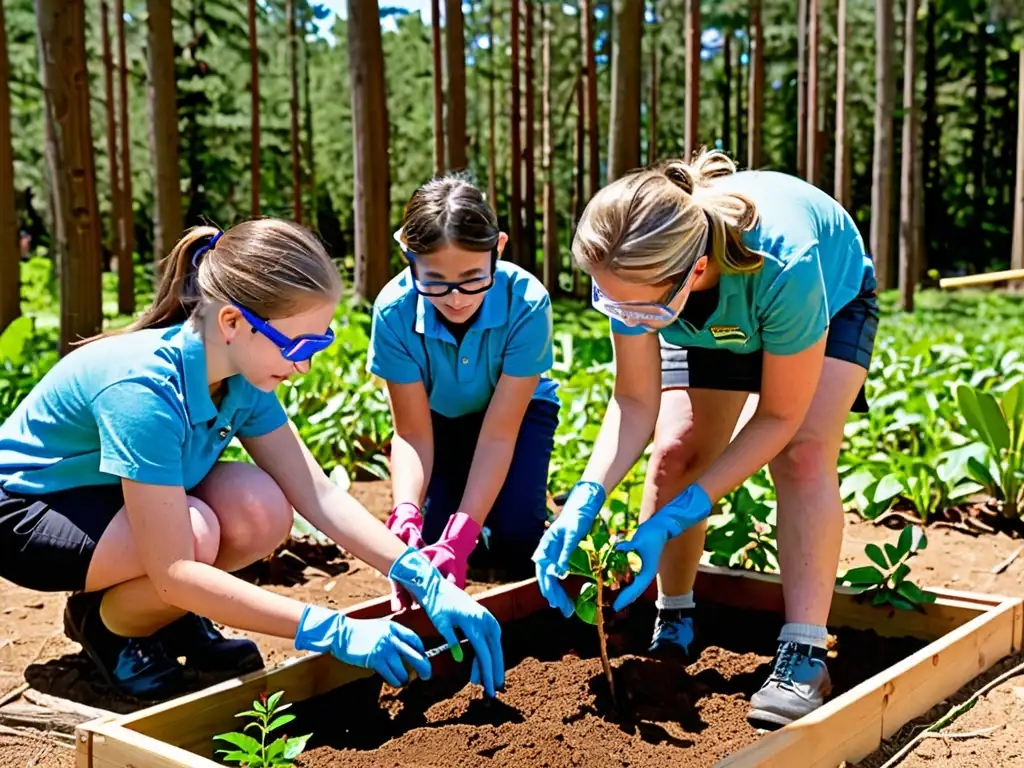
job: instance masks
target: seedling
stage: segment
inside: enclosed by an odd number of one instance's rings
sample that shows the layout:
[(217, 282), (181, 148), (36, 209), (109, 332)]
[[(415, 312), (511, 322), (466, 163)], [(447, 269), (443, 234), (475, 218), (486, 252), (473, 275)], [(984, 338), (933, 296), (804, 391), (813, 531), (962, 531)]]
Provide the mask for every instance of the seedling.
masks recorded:
[[(254, 719), (243, 727), (243, 732), (231, 732), (218, 735), (213, 738), (234, 745), (234, 750), (216, 750), (224, 762), (237, 763), (245, 768), (263, 768), (292, 766), (295, 759), (302, 753), (311, 734), (289, 738), (283, 734), (268, 744), (268, 736), (293, 721), (296, 717), (291, 714), (279, 714), (291, 704), (280, 705), (283, 690), (268, 696), (265, 692), (260, 694), (259, 700), (253, 702), (252, 709), (238, 713), (235, 717), (249, 717)], [(259, 734), (258, 740), (244, 732), (254, 728)]]
[(935, 594), (922, 589), (908, 579), (911, 569), (907, 562), (927, 546), (927, 538), (918, 526), (906, 526), (902, 531), (896, 545), (885, 543), (884, 550), (873, 542), (865, 547), (865, 554), (875, 565), (858, 567), (850, 570), (840, 580), (858, 590), (865, 599), (869, 596), (873, 605), (878, 606), (887, 604), (902, 610), (920, 610), (922, 605), (934, 603), (936, 599)]
[(1024, 377), (1012, 383), (999, 400), (989, 393), (962, 383), (957, 386), (955, 393), (961, 413), (968, 426), (988, 449), (990, 461), (989, 466), (973, 458), (968, 461), (968, 470), (972, 478), (1002, 501), (1001, 509), (1004, 516), (1011, 519), (1019, 518), (1024, 497)]

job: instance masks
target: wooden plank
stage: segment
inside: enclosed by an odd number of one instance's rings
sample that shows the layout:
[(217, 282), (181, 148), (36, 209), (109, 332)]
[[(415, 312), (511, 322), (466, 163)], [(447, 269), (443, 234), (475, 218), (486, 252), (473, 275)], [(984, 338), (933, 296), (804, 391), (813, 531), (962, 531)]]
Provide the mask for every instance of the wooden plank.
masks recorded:
[(218, 768), (218, 764), (210, 760), (180, 748), (115, 725), (102, 724), (91, 730), (91, 762), (87, 768)]
[(939, 284), (941, 288), (945, 288), (960, 287), (972, 285), (988, 284), (1005, 281), (1024, 279), (1024, 269), (1013, 269), (1009, 270), (999, 271), (994, 272), (945, 278), (940, 279)]

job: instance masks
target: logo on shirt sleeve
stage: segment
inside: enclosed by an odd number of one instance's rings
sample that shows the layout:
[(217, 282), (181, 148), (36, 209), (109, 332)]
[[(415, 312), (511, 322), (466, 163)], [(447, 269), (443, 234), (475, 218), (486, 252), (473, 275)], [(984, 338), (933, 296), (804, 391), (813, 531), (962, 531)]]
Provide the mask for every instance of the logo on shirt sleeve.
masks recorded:
[(732, 343), (743, 344), (747, 342), (748, 338), (747, 334), (738, 326), (732, 325), (713, 326), (709, 329), (711, 334), (716, 341), (723, 344)]

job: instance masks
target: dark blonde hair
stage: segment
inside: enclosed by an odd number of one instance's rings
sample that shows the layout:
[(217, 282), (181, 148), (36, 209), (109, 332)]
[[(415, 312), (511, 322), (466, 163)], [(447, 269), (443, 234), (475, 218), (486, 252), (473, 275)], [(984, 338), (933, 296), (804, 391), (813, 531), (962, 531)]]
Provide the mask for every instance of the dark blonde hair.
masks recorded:
[(759, 218), (755, 202), (743, 194), (716, 189), (712, 180), (736, 173), (736, 166), (724, 152), (704, 150), (690, 163), (674, 159), (633, 172), (600, 190), (587, 206), (581, 218), (572, 246), (573, 255), (582, 270), (589, 273), (595, 268), (611, 269), (621, 280), (641, 284), (656, 284), (688, 271), (694, 262), (707, 252), (725, 272), (740, 273), (755, 272), (762, 267), (764, 256), (742, 244), (742, 234), (756, 227)]
[(406, 207), (401, 230), (401, 239), (405, 247), (414, 255), (427, 256), (448, 245), (454, 245), (464, 250), (476, 252), (492, 251), (496, 248), (500, 233), (497, 218), (481, 191), (464, 178), (456, 175), (448, 175), (429, 181), (416, 190)]
[(221, 233), (213, 227), (201, 226), (189, 230), (160, 264), (160, 279), (152, 305), (133, 323), (125, 328), (99, 337), (151, 328), (167, 327), (184, 322), (208, 303), (238, 303), (264, 319), (292, 316), (313, 299), (337, 300), (341, 292), (340, 274), (320, 241), (307, 229), (286, 220), (267, 218), (243, 222)]

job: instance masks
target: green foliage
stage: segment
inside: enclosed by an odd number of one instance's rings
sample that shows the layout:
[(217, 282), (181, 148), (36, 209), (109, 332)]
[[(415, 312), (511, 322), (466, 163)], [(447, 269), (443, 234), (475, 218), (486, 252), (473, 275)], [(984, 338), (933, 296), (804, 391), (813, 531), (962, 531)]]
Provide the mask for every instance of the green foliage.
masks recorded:
[[(285, 735), (270, 736), (295, 720), (295, 716), (291, 714), (279, 714), (292, 705), (280, 703), (284, 691), (279, 691), (269, 696), (261, 692), (259, 700), (253, 701), (252, 709), (239, 713), (234, 716), (252, 718), (251, 722), (245, 725), (242, 732), (231, 732), (214, 736), (214, 740), (225, 742), (235, 748), (216, 750), (225, 763), (237, 763), (245, 768), (264, 768), (292, 766), (295, 760), (304, 750), (311, 734), (289, 738)], [(251, 729), (257, 734), (258, 738), (246, 734)], [(268, 737), (273, 739), (268, 745)]]
[(581, 590), (575, 602), (576, 615), (587, 623), (596, 625), (598, 621), (598, 578), (605, 588), (614, 588), (631, 577), (631, 574), (639, 570), (639, 560), (630, 553), (625, 553), (615, 550), (615, 544), (625, 539), (625, 536), (611, 532), (605, 519), (599, 516), (590, 533), (579, 545), (570, 558), (569, 565), (569, 572), (590, 579)]
[(886, 543), (884, 549), (873, 543), (866, 545), (865, 553), (873, 564), (848, 570), (839, 581), (856, 589), (865, 599), (869, 598), (874, 606), (889, 605), (902, 610), (914, 610), (935, 601), (936, 595), (921, 588), (908, 579), (911, 571), (908, 561), (927, 547), (927, 539), (922, 529), (916, 526), (907, 526), (902, 531), (896, 545)]
[(774, 490), (766, 472), (762, 471), (723, 500), (720, 506), (721, 510), (709, 518), (705, 544), (708, 562), (713, 565), (765, 572), (778, 571), (778, 554), (775, 542), (776, 518)]

